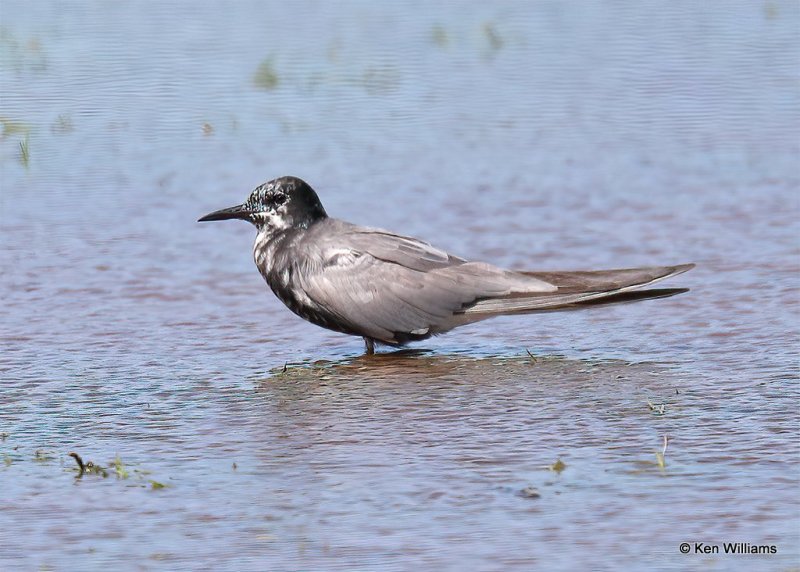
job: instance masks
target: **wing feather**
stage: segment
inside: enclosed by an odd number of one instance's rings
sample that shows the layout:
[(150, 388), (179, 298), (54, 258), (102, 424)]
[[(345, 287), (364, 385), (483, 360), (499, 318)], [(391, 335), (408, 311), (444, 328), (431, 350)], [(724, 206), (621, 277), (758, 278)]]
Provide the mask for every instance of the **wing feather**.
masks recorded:
[(396, 235), (382, 230), (361, 227), (327, 218), (328, 227), (320, 226), (318, 235), (310, 229), (298, 251), (306, 254), (302, 272), (295, 273), (299, 286), (313, 305), (316, 312), (333, 319), (343, 331), (391, 343), (398, 343), (444, 332), (456, 326), (498, 315), (566, 309), (607, 297), (611, 300), (644, 299), (651, 297), (644, 292), (639, 296), (625, 298), (624, 293), (689, 270), (694, 265), (572, 272), (518, 272), (506, 270), (481, 262), (469, 262), (414, 238)]
[(677, 266), (640, 268), (597, 271), (555, 272), (537, 272), (524, 274), (554, 281), (558, 288), (556, 293), (545, 294), (534, 296), (514, 295), (480, 300), (465, 310), (464, 314), (488, 317), (499, 314), (520, 313), (550, 310), (609, 297), (647, 286), (665, 279), (690, 270), (695, 264), (686, 264)]
[(425, 335), (442, 332), (454, 327), (453, 317), (480, 298), (556, 291), (554, 286), (538, 278), (504, 270), (485, 263), (468, 262), (413, 238), (399, 236), (383, 231), (350, 226), (338, 230), (335, 243), (327, 246), (316, 240), (318, 264), (297, 275), (301, 287), (318, 308), (326, 310), (351, 330), (362, 335), (393, 343), (399, 340), (398, 334)]

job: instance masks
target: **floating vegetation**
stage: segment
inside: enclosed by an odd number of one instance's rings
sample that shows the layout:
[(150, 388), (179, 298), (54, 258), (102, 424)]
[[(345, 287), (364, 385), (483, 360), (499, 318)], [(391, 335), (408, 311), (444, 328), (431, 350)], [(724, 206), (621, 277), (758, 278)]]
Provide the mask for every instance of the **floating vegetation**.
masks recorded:
[[(110, 475), (114, 475), (119, 480), (124, 480), (129, 479), (131, 473), (118, 454), (110, 463), (108, 467), (104, 467), (91, 461), (85, 462), (79, 454), (71, 451), (68, 455), (73, 458), (78, 466), (78, 474), (76, 478), (79, 479), (88, 474), (97, 475), (106, 478)], [(133, 469), (132, 472), (139, 481), (145, 481), (150, 484), (150, 489), (161, 489), (167, 486), (161, 482), (145, 478), (151, 471), (137, 469)], [(139, 486), (147, 486), (143, 484)]]
[(72, 120), (70, 116), (61, 114), (57, 118), (50, 128), (53, 133), (68, 133), (74, 131), (74, 126)]
[(765, 19), (772, 20), (779, 16), (779, 10), (778, 5), (774, 2), (770, 1), (765, 3), (763, 7)]
[(0, 26), (0, 66), (12, 68), (17, 72), (29, 71), (40, 72), (47, 70), (47, 59), (39, 39), (35, 38), (30, 38), (26, 40), (20, 39), (5, 27)]
[(465, 34), (452, 29), (448, 30), (442, 25), (438, 23), (433, 25), (429, 30), (427, 36), (428, 41), (441, 50), (448, 50), (452, 47), (457, 47), (458, 54), (470, 53), (476, 50), (485, 60), (490, 60), (500, 51), (520, 44), (520, 37), (502, 31), (502, 27), (493, 21), (486, 21), (478, 27), (470, 30)]
[(124, 465), (119, 455), (116, 455), (114, 460), (112, 462), (111, 466), (114, 470), (117, 478), (122, 479), (126, 479), (130, 476)]
[(16, 134), (23, 134), (27, 135), (30, 131), (30, 127), (26, 124), (22, 122), (12, 120), (4, 117), (0, 117), (0, 124), (3, 128), (2, 137), (7, 137)]
[(20, 153), (20, 161), (22, 165), (27, 169), (29, 165), (29, 138), (26, 133), (25, 139), (19, 143)]
[(212, 135), (214, 131), (214, 130), (213, 126), (209, 123), (205, 122), (207, 123), (203, 123), (202, 127), (202, 131), (203, 135), (208, 136)]
[(42, 451), (44, 450), (37, 449), (34, 454), (34, 461), (39, 462), (47, 462), (55, 459), (50, 454), (46, 451)]
[(270, 377), (289, 376), (304, 376), (309, 373), (316, 374), (326, 371), (330, 367), (336, 365), (336, 362), (324, 360), (317, 360), (313, 362), (297, 362), (299, 363), (286, 362), (281, 366), (269, 370)]
[(0, 441), (5, 441), (10, 435), (8, 432), (0, 432)]
[(666, 453), (668, 446), (669, 440), (668, 436), (664, 435), (662, 449), (654, 451), (655, 461), (653, 461), (650, 457), (643, 459), (634, 461), (638, 468), (633, 471), (634, 474), (644, 473), (648, 473), (652, 472), (653, 467), (657, 466), (660, 470), (662, 474), (666, 474)]
[(528, 499), (537, 499), (541, 497), (540, 492), (535, 487), (531, 486), (527, 486), (518, 492), (518, 496)]
[(567, 466), (563, 461), (559, 458), (556, 462), (551, 465), (548, 466), (547, 469), (553, 472), (560, 474)]
[(256, 87), (263, 90), (270, 91), (275, 89), (279, 84), (279, 78), (277, 73), (275, 70), (272, 57), (269, 57), (260, 63), (254, 75), (253, 80)]
[(483, 25), (482, 32), (484, 37), (487, 41), (490, 52), (493, 53), (498, 51), (503, 48), (505, 44), (504, 40), (497, 31), (494, 24), (490, 22), (488, 22)]
[[(372, 95), (390, 94), (396, 92), (402, 84), (403, 74), (400, 67), (392, 63), (383, 63), (362, 68), (355, 68), (334, 63), (330, 68), (323, 71), (315, 71), (303, 76), (297, 74), (290, 76), (293, 87), (309, 91), (314, 91), (321, 86), (340, 86), (360, 88)], [(273, 57), (268, 57), (259, 64), (253, 76), (253, 82), (256, 88), (265, 91), (272, 91), (276, 89), (287, 80), (279, 76)], [(293, 124), (288, 126), (297, 131), (297, 124)], [(307, 125), (300, 124), (302, 129), (308, 129)], [(282, 126), (287, 130), (287, 125)]]
[(439, 25), (435, 25), (431, 30), (430, 34), (430, 38), (432, 42), (436, 45), (441, 48), (446, 48), (449, 44), (449, 39), (448, 35), (446, 31), (443, 27)]
[(27, 124), (9, 119), (4, 117), (0, 117), (0, 125), (2, 125), (2, 138), (9, 137), (15, 135), (24, 135), (24, 139), (19, 142), (19, 160), (21, 164), (27, 168), (29, 163), (29, 138), (30, 128)]
[(653, 404), (648, 398), (647, 403), (647, 404), (650, 410), (655, 413), (659, 415), (663, 415), (665, 412), (666, 404), (657, 404), (659, 405)]
[(384, 65), (379, 67), (371, 67), (366, 69), (363, 73), (361, 83), (366, 92), (373, 95), (378, 94), (386, 94), (391, 93), (397, 90), (401, 82), (400, 73), (394, 66)]
[(661, 470), (665, 470), (666, 465), (665, 460), (665, 456), (668, 445), (668, 437), (665, 435), (663, 439), (663, 447), (661, 451), (656, 451), (655, 453), (658, 465)]
[(13, 462), (13, 460), (11, 456), (6, 453), (3, 453), (3, 460), (4, 464), (6, 467), (10, 466)]

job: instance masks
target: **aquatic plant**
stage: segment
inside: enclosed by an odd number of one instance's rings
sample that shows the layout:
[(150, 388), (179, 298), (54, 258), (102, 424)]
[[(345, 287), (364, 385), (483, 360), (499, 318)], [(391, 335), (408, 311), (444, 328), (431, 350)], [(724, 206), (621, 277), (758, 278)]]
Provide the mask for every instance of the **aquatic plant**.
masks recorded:
[(449, 38), (447, 33), (445, 29), (440, 25), (434, 25), (430, 33), (430, 37), (432, 42), (440, 48), (446, 48), (449, 43)]
[(655, 453), (658, 465), (661, 470), (664, 470), (666, 466), (665, 460), (665, 456), (668, 445), (668, 438), (665, 434), (663, 441), (663, 447), (661, 451), (656, 451)]
[(29, 139), (27, 134), (24, 140), (19, 142), (20, 152), (20, 161), (25, 168), (28, 168), (29, 164)]
[(268, 91), (274, 90), (279, 84), (279, 78), (274, 66), (272, 57), (270, 56), (260, 63), (254, 75), (253, 80), (254, 83), (257, 88)]

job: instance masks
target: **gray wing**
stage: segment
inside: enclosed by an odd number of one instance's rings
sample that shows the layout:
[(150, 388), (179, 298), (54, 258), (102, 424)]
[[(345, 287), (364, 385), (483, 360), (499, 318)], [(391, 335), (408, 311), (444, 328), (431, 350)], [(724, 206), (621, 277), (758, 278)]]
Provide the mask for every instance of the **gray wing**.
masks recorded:
[(463, 310), (478, 300), (514, 295), (554, 292), (557, 287), (538, 278), (504, 270), (482, 262), (468, 262), (416, 239), (396, 235), (380, 230), (341, 224), (334, 232), (308, 238), (319, 250), (316, 255), (318, 262), (298, 277), (305, 293), (316, 306), (324, 309), (358, 334), (391, 343), (399, 343), (443, 332), (473, 319), (464, 317)]
[(480, 300), (464, 310), (464, 314), (478, 320), (501, 314), (526, 313), (576, 308), (593, 304), (635, 301), (669, 296), (688, 291), (684, 288), (644, 290), (628, 295), (631, 291), (651, 285), (694, 268), (695, 264), (684, 264), (675, 266), (649, 267), (592, 271), (532, 272), (521, 272), (521, 274), (547, 281), (557, 286), (557, 291), (531, 296), (514, 293), (508, 296)]
[(518, 272), (506, 270), (481, 262), (471, 262), (458, 258), (417, 239), (331, 220), (330, 226), (318, 235), (307, 237), (316, 250), (316, 263), (299, 274), (303, 290), (314, 304), (332, 315), (354, 333), (390, 343), (400, 343), (444, 332), (457, 326), (498, 315), (568, 309), (597, 302), (605, 297), (611, 303), (667, 296), (684, 291), (680, 289), (642, 291), (633, 296), (625, 293), (686, 271), (695, 265), (575, 272)]

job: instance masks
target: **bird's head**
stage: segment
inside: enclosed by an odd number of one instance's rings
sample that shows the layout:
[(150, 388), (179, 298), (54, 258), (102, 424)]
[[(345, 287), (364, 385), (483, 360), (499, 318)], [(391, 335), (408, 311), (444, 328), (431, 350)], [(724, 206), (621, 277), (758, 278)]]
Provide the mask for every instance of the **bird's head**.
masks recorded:
[(305, 181), (295, 177), (285, 176), (267, 182), (255, 188), (246, 201), (242, 204), (213, 212), (200, 218), (198, 222), (238, 219), (247, 220), (256, 226), (259, 231), (273, 232), (290, 228), (306, 228), (315, 221), (328, 217), (315, 192)]

